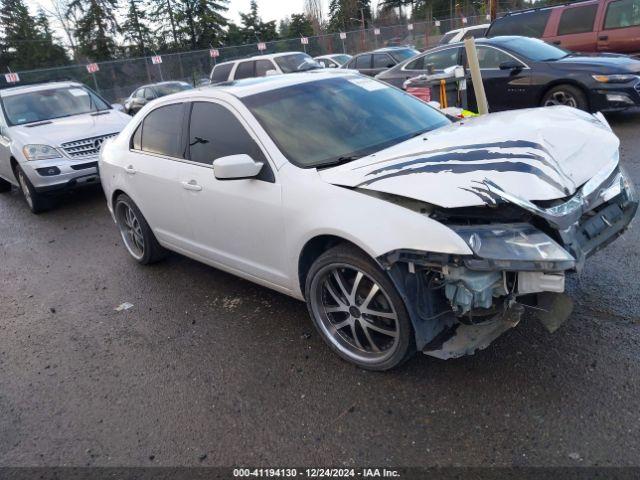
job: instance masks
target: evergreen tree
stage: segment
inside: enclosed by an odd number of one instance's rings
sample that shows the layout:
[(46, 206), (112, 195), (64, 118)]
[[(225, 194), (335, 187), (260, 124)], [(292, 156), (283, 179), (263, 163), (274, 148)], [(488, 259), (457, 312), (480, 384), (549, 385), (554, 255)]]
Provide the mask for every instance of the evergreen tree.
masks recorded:
[(289, 26), (288, 36), (291, 38), (300, 37), (309, 37), (314, 35), (314, 31), (313, 26), (310, 20), (303, 14), (292, 14)]
[(132, 44), (128, 53), (138, 56), (145, 55), (146, 51), (150, 46), (150, 40), (151, 32), (146, 23), (146, 13), (141, 7), (140, 0), (128, 0), (128, 7), (125, 19), (121, 29), (124, 39)]
[(227, 19), (222, 14), (228, 10), (227, 4), (229, 0), (179, 0), (177, 3), (179, 9), (175, 17), (181, 31), (187, 39), (189, 47), (193, 49), (220, 45), (225, 33), (224, 27), (228, 24)]
[(173, 49), (177, 49), (181, 42), (178, 32), (178, 27), (176, 21), (176, 15), (177, 9), (176, 4), (176, 0), (149, 0), (149, 4), (151, 8), (151, 13), (154, 23), (157, 27), (155, 32), (157, 36), (156, 41), (159, 45), (166, 48), (171, 42)]
[(35, 16), (31, 15), (23, 0), (0, 0), (0, 22), (2, 29), (0, 67), (5, 72), (8, 66), (14, 71), (52, 66), (52, 65), (68, 63), (68, 58), (64, 49), (55, 43), (46, 15), (41, 11)]
[(79, 53), (87, 59), (98, 61), (107, 60), (114, 57), (116, 50), (115, 37), (120, 32), (116, 17), (117, 0), (72, 0), (69, 5), (69, 10), (77, 12), (78, 18), (75, 34), (78, 40)]
[(278, 33), (281, 39), (282, 38), (289, 38), (289, 28), (291, 21), (290, 17), (286, 16), (282, 19), (281, 19), (278, 25)]
[(329, 29), (334, 32), (339, 31), (345, 31), (359, 29), (362, 24), (361, 19), (363, 13), (364, 15), (365, 25), (370, 22), (372, 17), (371, 12), (370, 0), (330, 0), (329, 7)]
[(251, 0), (249, 13), (240, 13), (241, 21), (241, 25), (240, 29), (244, 40), (243, 43), (254, 43), (257, 41), (266, 42), (278, 39), (278, 33), (275, 21), (263, 22), (260, 17), (258, 12), (258, 8), (256, 0)]

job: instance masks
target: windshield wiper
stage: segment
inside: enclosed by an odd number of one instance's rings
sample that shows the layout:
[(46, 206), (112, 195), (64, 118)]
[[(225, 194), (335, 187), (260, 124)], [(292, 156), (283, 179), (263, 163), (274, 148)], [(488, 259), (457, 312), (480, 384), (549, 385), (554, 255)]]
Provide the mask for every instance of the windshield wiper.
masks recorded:
[(341, 165), (361, 158), (361, 156), (355, 155), (351, 155), (349, 156), (341, 156), (335, 159), (329, 161), (316, 164), (311, 166), (314, 167), (320, 168), (331, 167)]

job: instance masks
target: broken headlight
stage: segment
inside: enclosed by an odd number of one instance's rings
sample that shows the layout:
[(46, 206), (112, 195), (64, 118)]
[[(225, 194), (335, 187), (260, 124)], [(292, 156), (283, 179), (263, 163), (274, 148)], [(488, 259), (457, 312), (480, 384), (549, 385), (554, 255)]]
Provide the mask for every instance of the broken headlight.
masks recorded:
[(492, 268), (507, 269), (564, 270), (573, 267), (575, 259), (551, 238), (531, 225), (524, 224), (497, 224), (481, 226), (467, 226), (451, 227), (469, 246), (474, 253), (481, 260), (471, 259), (465, 262), (469, 268), (483, 269)]

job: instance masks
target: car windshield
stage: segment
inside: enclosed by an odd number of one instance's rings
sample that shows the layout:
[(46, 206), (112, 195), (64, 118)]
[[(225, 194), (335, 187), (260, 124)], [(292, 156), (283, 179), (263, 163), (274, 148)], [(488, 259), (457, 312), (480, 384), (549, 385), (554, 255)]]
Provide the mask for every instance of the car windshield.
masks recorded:
[(420, 52), (414, 49), (410, 48), (405, 49), (391, 50), (389, 52), (394, 59), (398, 62), (400, 62), (419, 54)]
[(250, 110), (287, 158), (296, 165), (304, 168), (327, 166), (347, 162), (401, 142), (421, 133), (449, 124), (449, 120), (438, 111), (412, 96), (378, 81), (362, 76), (352, 75), (343, 77), (322, 79), (255, 94), (241, 99)]
[(274, 58), (275, 61), (281, 69), (283, 73), (289, 73), (309, 70), (323, 67), (311, 57), (303, 53), (295, 53), (297, 54), (286, 55)]
[(158, 96), (165, 96), (174, 93), (190, 89), (192, 89), (192, 86), (186, 83), (180, 82), (175, 82), (177, 83), (158, 84), (154, 86), (154, 87), (158, 94)]
[(523, 37), (515, 37), (507, 39), (501, 39), (499, 45), (503, 45), (507, 48), (511, 49), (513, 52), (533, 61), (554, 61), (569, 56), (570, 52), (561, 48), (549, 44), (539, 39)]
[(347, 54), (343, 55), (335, 55), (332, 57), (331, 58), (336, 61), (341, 65), (343, 65), (347, 62), (352, 58), (350, 55), (345, 55)]
[(37, 91), (26, 93), (8, 95), (2, 98), (3, 107), (8, 121), (11, 125), (20, 125), (93, 112), (110, 109), (110, 105), (103, 100), (93, 92), (83, 86), (70, 86)]

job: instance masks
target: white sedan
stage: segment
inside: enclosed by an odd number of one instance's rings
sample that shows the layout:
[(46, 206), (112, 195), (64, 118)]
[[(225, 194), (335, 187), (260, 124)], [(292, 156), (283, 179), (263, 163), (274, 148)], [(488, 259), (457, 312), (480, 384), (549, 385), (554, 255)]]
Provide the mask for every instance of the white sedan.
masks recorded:
[(107, 201), (129, 254), (143, 265), (158, 261), (169, 249), (306, 302), (313, 322), (328, 345), (343, 358), (367, 369), (384, 370), (398, 365), (418, 350), (439, 358), (457, 357), (486, 347), (503, 332), (516, 325), (527, 307), (553, 332), (570, 314), (572, 304), (564, 292), (565, 275), (580, 269), (586, 258), (624, 232), (638, 206), (634, 190), (618, 163), (619, 142), (603, 117), (564, 107), (504, 112), (454, 123), (427, 104), (395, 88), (351, 72), (340, 73), (321, 71), (241, 81), (215, 88), (204, 88), (171, 95), (143, 108), (117, 138), (107, 142), (101, 152), (100, 173)]

